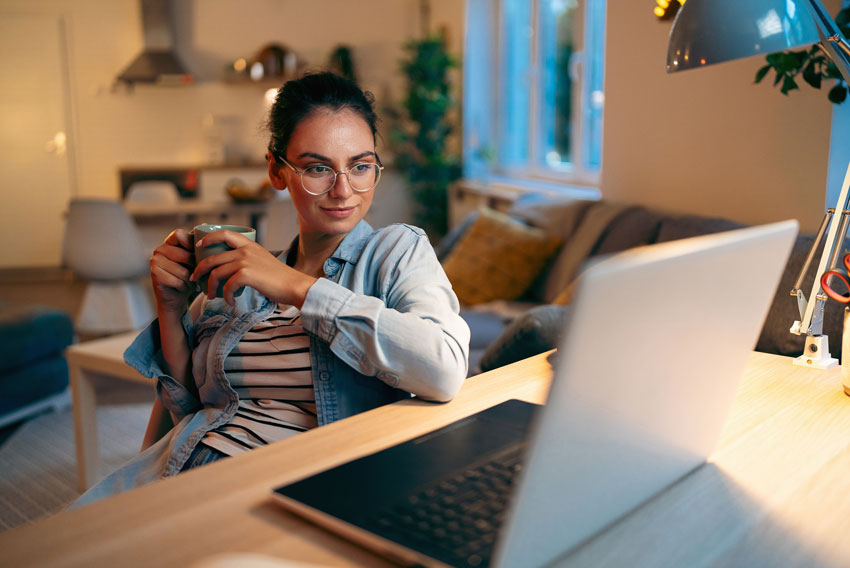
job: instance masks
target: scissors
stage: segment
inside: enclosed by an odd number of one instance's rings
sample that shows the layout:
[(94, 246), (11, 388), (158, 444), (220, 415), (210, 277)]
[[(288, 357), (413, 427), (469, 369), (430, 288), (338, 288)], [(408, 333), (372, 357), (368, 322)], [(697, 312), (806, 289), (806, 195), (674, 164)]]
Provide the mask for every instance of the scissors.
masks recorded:
[[(838, 267), (834, 267), (824, 272), (821, 278), (821, 286), (823, 290), (829, 297), (838, 302), (846, 304), (850, 302), (850, 273), (850, 254), (846, 254), (843, 259), (844, 268)], [(829, 284), (830, 277), (835, 277), (842, 281), (846, 290), (848, 290), (848, 294), (841, 294), (835, 291)]]

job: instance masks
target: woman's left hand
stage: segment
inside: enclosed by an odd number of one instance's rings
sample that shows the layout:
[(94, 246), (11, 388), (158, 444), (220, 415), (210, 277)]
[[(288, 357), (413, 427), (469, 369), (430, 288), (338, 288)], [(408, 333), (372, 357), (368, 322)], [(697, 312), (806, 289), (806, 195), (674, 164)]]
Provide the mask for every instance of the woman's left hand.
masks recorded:
[(226, 230), (218, 230), (207, 235), (195, 246), (207, 246), (218, 243), (224, 243), (233, 249), (210, 256), (197, 264), (189, 280), (196, 281), (206, 273), (209, 273), (209, 298), (214, 298), (219, 282), (224, 282), (223, 297), (229, 305), (234, 305), (234, 294), (241, 286), (250, 286), (265, 297), (276, 302), (294, 306), (300, 309), (310, 287), (316, 282), (316, 278), (300, 272), (280, 261), (260, 245), (241, 234)]

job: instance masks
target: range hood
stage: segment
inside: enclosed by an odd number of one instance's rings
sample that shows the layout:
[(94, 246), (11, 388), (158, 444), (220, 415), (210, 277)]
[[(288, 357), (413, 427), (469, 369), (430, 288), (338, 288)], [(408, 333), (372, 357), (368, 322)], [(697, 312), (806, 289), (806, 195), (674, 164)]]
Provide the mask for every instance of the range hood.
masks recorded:
[(170, 0), (141, 0), (141, 15), (144, 38), (144, 50), (121, 73), (117, 78), (118, 82), (132, 85), (136, 83), (178, 85), (192, 84), (193, 78), (179, 59), (175, 51), (174, 30)]

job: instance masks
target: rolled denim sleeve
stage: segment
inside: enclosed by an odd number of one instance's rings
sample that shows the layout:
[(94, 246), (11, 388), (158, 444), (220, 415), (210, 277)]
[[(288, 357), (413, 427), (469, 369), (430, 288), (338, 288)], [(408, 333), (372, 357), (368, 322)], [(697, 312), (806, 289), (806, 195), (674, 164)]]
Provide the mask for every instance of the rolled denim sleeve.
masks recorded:
[[(138, 371), (143, 376), (157, 380), (156, 390), (157, 396), (168, 410), (178, 418), (199, 410), (202, 406), (197, 396), (178, 381), (164, 371), (166, 365), (162, 355), (158, 318), (154, 319), (148, 326), (144, 328), (125, 351), (123, 356), (126, 363)], [(187, 338), (192, 337), (194, 324), (188, 310), (183, 316), (181, 322)]]
[(459, 303), (427, 237), (422, 233), (409, 232), (395, 242), (392, 252), (387, 255), (380, 268), (380, 297), (359, 293), (327, 279), (320, 279), (310, 289), (302, 308), (302, 320), (307, 330), (328, 342), (335, 355), (362, 374), (376, 377), (388, 384), (428, 400), (448, 401), (458, 392), (466, 376), (470, 333), (468, 326), (459, 315)]

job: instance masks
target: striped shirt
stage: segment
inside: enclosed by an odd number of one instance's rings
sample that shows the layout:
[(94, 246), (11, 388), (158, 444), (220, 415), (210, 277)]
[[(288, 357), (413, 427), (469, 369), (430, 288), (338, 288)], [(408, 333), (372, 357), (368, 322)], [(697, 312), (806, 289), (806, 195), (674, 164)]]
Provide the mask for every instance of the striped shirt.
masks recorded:
[(242, 339), (225, 360), (225, 375), (239, 397), (237, 412), (227, 424), (208, 432), (202, 440), (204, 444), (231, 456), (293, 435), (317, 426), (317, 420), (309, 342), (309, 338), (303, 328), (300, 311), (293, 306), (279, 305), (266, 320), (255, 325)]

